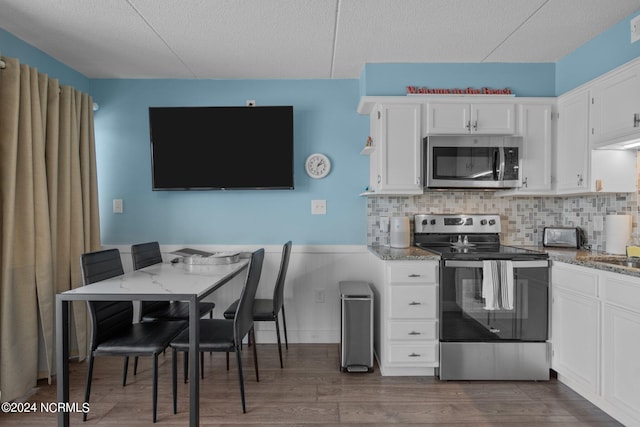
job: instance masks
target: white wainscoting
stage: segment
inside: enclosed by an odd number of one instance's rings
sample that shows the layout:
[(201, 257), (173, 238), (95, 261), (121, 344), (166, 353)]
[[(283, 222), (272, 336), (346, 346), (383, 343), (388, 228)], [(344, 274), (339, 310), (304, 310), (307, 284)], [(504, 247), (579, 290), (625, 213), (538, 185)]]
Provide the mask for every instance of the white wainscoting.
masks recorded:
[[(313, 246), (296, 245), (294, 241), (285, 286), (285, 304), (288, 338), (290, 343), (338, 343), (340, 339), (340, 298), (338, 286), (339, 282), (355, 280), (372, 282), (376, 281), (375, 255), (371, 254), (365, 245), (331, 245)], [(167, 261), (174, 257), (170, 252), (186, 247), (208, 251), (252, 251), (264, 246), (265, 258), (261, 279), (257, 293), (257, 298), (271, 298), (280, 262), (282, 249), (282, 245), (254, 246), (235, 246), (189, 245), (161, 245), (163, 256)], [(221, 318), (224, 311), (239, 296), (244, 277), (235, 279), (218, 290), (206, 299), (216, 302), (214, 317)], [(261, 343), (276, 343), (275, 326), (274, 322), (256, 322), (256, 340)], [(125, 271), (132, 271), (132, 263), (129, 245), (105, 245), (104, 248), (116, 248), (120, 250)], [(319, 292), (324, 295), (324, 302), (316, 302), (316, 297)]]

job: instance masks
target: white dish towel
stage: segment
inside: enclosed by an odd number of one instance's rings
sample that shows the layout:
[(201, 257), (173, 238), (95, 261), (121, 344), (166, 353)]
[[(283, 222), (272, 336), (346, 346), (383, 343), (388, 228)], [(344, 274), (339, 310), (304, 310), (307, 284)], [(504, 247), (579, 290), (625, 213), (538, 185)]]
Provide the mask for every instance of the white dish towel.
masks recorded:
[(506, 260), (499, 261), (500, 277), (501, 299), (501, 308), (504, 310), (513, 310), (514, 292), (514, 284), (513, 265), (512, 261)]
[(513, 263), (507, 260), (483, 260), (483, 267), (482, 296), (485, 301), (484, 310), (513, 310), (514, 288)]

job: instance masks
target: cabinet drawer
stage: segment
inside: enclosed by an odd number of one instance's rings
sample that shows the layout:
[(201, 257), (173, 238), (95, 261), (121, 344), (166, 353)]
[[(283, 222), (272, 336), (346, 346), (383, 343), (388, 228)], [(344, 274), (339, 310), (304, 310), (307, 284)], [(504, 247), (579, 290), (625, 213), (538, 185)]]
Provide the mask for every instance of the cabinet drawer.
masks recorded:
[(604, 279), (603, 294), (604, 292), (604, 301), (608, 303), (612, 303), (624, 308), (640, 313), (640, 280), (619, 274), (608, 276)]
[(437, 288), (435, 285), (390, 285), (390, 317), (396, 319), (436, 318)]
[(554, 264), (551, 271), (552, 286), (570, 290), (575, 292), (594, 297), (598, 297), (598, 276), (596, 270), (578, 267), (567, 267), (563, 265)]
[(436, 321), (389, 321), (389, 340), (410, 340), (414, 341), (421, 340), (433, 340), (437, 339)]
[(422, 262), (416, 261), (417, 262), (394, 263), (388, 268), (389, 280), (391, 282), (414, 283), (437, 283), (437, 262), (426, 261)]
[(437, 351), (438, 343), (415, 344), (395, 344), (389, 346), (389, 361), (392, 363), (404, 363), (431, 364), (437, 362), (438, 353)]

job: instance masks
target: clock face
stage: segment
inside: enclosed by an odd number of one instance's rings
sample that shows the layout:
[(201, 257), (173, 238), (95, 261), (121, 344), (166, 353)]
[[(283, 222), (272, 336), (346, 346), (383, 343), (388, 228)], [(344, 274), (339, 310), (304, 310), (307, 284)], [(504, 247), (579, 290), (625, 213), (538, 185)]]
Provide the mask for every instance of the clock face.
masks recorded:
[(331, 167), (331, 163), (327, 156), (322, 154), (317, 153), (311, 155), (306, 159), (305, 166), (306, 171), (309, 176), (316, 179), (322, 178), (328, 175), (330, 171)]

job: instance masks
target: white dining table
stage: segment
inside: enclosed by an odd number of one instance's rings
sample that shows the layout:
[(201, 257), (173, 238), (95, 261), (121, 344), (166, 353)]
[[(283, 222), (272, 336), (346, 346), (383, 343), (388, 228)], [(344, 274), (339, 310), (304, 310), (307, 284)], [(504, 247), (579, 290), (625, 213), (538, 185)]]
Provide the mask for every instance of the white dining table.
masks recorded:
[[(189, 301), (189, 362), (190, 385), (189, 426), (199, 426), (199, 364), (198, 360), (199, 324), (198, 302), (246, 270), (250, 259), (242, 256), (239, 261), (231, 264), (211, 265), (176, 263), (160, 263), (119, 276), (57, 294), (56, 299), (57, 391), (57, 402), (69, 403), (69, 301), (161, 301)], [(69, 426), (69, 411), (59, 411), (58, 416), (58, 426)]]

